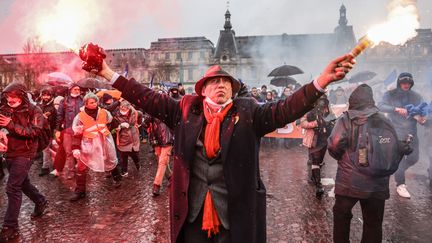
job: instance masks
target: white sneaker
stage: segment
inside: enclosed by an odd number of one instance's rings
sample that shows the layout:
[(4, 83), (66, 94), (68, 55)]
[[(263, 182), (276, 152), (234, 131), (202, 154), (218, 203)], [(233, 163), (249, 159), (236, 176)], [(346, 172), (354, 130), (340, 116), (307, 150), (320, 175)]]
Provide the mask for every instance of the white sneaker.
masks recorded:
[(58, 177), (60, 173), (55, 169), (51, 171), (50, 174), (51, 175), (56, 176), (54, 177)]
[(400, 184), (402, 185), (397, 186), (397, 192), (399, 195), (400, 196), (404, 198), (410, 198), (410, 193), (409, 193), (405, 184)]

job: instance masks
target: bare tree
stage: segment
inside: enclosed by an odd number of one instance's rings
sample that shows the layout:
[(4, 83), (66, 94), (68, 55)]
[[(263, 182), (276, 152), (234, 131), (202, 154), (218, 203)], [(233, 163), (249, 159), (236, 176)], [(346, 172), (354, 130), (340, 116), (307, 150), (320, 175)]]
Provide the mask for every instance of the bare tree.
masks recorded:
[(54, 68), (49, 57), (47, 53), (44, 53), (43, 46), (37, 37), (27, 39), (23, 47), (23, 54), (18, 57), (19, 64), (18, 69), (18, 73), (23, 77), (23, 81), (26, 86), (30, 88), (36, 85), (35, 81), (43, 72), (52, 70)]
[(176, 68), (174, 65), (167, 63), (163, 62), (159, 62), (159, 63), (155, 65), (153, 73), (154, 74), (154, 78), (156, 82), (164, 81), (168, 81), (171, 82), (171, 76), (174, 74), (176, 74)]

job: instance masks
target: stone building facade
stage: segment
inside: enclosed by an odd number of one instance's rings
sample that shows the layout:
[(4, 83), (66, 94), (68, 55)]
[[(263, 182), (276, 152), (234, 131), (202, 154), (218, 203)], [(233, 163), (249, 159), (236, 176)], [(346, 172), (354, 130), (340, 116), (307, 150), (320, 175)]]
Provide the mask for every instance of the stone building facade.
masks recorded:
[[(116, 49), (107, 50), (107, 61), (116, 72), (123, 73), (127, 64), (129, 71), (129, 77), (133, 77), (139, 81), (145, 83), (153, 82), (155, 84), (163, 82), (182, 83), (191, 91), (195, 81), (201, 77), (209, 66), (216, 64), (220, 65), (249, 86), (258, 86), (262, 84), (268, 84), (270, 79), (267, 75), (273, 69), (284, 64), (299, 66), (305, 73), (294, 77), (301, 83), (305, 83), (315, 77), (331, 59), (348, 52), (357, 43), (352, 26), (348, 24), (346, 9), (343, 4), (339, 10), (339, 22), (332, 33), (316, 34), (290, 34), (251, 36), (236, 36), (231, 20), (231, 13), (226, 10), (224, 28), (220, 32), (216, 45), (204, 37), (163, 38), (151, 43), (150, 48)], [(382, 79), (393, 70), (412, 72), (416, 78), (425, 82), (432, 77), (432, 29), (419, 29), (417, 37), (409, 41), (404, 46), (395, 46), (383, 44), (368, 50), (358, 58), (358, 64), (354, 72), (368, 70), (376, 72), (378, 79)], [(20, 53), (10, 55), (0, 55), (0, 85), (4, 86), (20, 74), (16, 72)], [(74, 55), (68, 52), (47, 54), (51, 56)]]

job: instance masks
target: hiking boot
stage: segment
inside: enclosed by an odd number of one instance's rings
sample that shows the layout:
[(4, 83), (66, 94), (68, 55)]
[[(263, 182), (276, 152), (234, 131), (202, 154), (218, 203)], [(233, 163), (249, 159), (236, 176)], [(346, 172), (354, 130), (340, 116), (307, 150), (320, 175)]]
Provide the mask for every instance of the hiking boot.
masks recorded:
[(86, 197), (86, 193), (84, 192), (74, 192), (74, 193), (69, 199), (69, 201), (73, 202), (77, 201)]
[(41, 168), (41, 170), (38, 175), (41, 177), (46, 175), (50, 174), (49, 168)]
[(316, 189), (316, 197), (317, 199), (321, 199), (324, 194), (324, 190), (322, 186), (317, 186)]
[(48, 200), (45, 200), (45, 201), (39, 204), (35, 204), (35, 207), (33, 213), (31, 215), (32, 218), (40, 217), (45, 213), (46, 213), (48, 206)]
[(410, 198), (410, 193), (409, 193), (405, 184), (400, 184), (402, 185), (397, 186), (397, 192), (399, 195), (400, 196), (404, 198)]
[(160, 190), (161, 186), (159, 185), (154, 184), (153, 187), (152, 191), (153, 197), (156, 197), (160, 195)]
[(4, 226), (1, 231), (0, 234), (0, 242), (6, 242), (15, 238), (18, 236), (19, 236), (19, 230), (15, 228), (6, 227)]

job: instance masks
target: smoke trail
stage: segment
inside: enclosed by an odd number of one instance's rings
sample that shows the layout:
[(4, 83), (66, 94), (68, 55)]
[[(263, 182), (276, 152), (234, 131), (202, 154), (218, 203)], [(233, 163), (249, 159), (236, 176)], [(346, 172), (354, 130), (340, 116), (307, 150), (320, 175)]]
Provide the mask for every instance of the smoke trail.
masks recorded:
[[(0, 24), (0, 29), (13, 29), (12, 34), (2, 37), (2, 45), (13, 47), (22, 42), (23, 48), (28, 39), (38, 38), (42, 45), (39, 50), (44, 52), (57, 51), (66, 51), (70, 48), (76, 49), (83, 44), (91, 41), (99, 44), (107, 49), (125, 40), (150, 33), (156, 27), (172, 33), (178, 27), (180, 15), (174, 11), (171, 15), (160, 13), (166, 13), (168, 9), (177, 9), (179, 4), (177, 0), (163, 0), (159, 1), (141, 0), (120, 1), (112, 0), (95, 0), (91, 1), (83, 0), (29, 0), (25, 1), (14, 1), (9, 8), (8, 15)], [(66, 73), (76, 80), (83, 77), (85, 73), (81, 70), (79, 58), (71, 54), (66, 57), (51, 55), (44, 57), (49, 71), (61, 71)], [(29, 70), (33, 69), (34, 73), (41, 73), (41, 62), (44, 62), (41, 55), (29, 55), (25, 56), (18, 56), (17, 61)], [(35, 77), (35, 81), (42, 82), (47, 72)], [(138, 32), (130, 26), (142, 26), (142, 30)], [(31, 54), (39, 51), (29, 51), (24, 49), (20, 52)]]
[(416, 36), (417, 34), (416, 30), (420, 27), (418, 10), (416, 5), (417, 1), (415, 0), (392, 0), (388, 6), (389, 11), (386, 22), (375, 26), (368, 31), (368, 36), (377, 44), (382, 41), (388, 42), (394, 45), (402, 45), (408, 40)]

